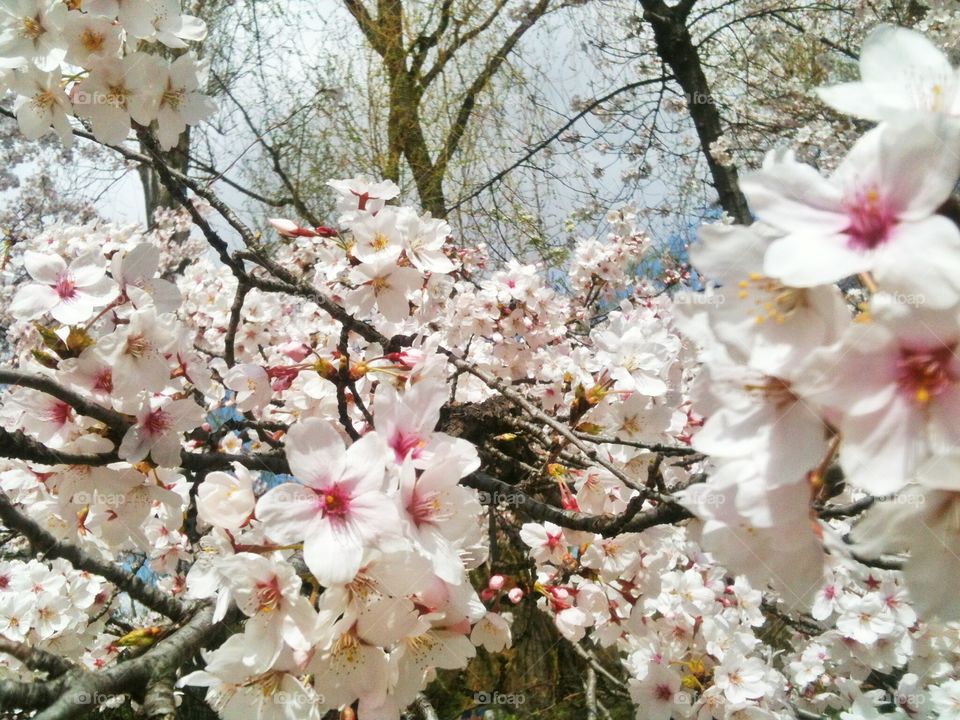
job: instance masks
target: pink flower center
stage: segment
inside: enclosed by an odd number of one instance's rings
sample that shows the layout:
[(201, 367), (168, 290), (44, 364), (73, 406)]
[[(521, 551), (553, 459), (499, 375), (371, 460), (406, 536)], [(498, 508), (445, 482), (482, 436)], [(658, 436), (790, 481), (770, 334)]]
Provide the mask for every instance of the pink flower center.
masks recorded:
[(367, 202), (371, 199), (370, 193), (365, 192), (361, 194), (351, 189), (350, 193), (358, 198), (358, 210), (365, 210)]
[(277, 577), (273, 576), (268, 582), (256, 582), (255, 589), (257, 600), (257, 612), (268, 612), (279, 607), (282, 600), (282, 593), (280, 589)]
[(94, 390), (112, 394), (113, 389), (112, 376), (112, 370), (109, 368), (104, 368), (95, 376), (93, 388)]
[(324, 517), (331, 517), (342, 518), (348, 514), (351, 499), (348, 493), (339, 485), (334, 485), (329, 488), (318, 493), (320, 502), (320, 508)]
[(394, 451), (397, 462), (402, 463), (409, 453), (413, 459), (418, 458), (425, 443), (418, 434), (408, 434), (398, 430), (390, 439), (388, 444)]
[(167, 430), (171, 424), (171, 418), (162, 407), (151, 411), (145, 418), (142, 425), (144, 430), (151, 435), (157, 435)]
[(76, 297), (77, 293), (76, 287), (69, 274), (63, 273), (57, 277), (56, 282), (53, 287), (59, 298), (64, 301), (70, 300)]
[(957, 381), (957, 375), (953, 367), (955, 344), (932, 349), (901, 348), (897, 368), (897, 384), (899, 389), (912, 400), (922, 405), (950, 389)]
[(856, 191), (853, 198), (844, 203), (850, 224), (844, 232), (848, 237), (848, 246), (852, 249), (862, 251), (873, 250), (888, 240), (890, 231), (896, 222), (895, 212), (881, 197), (877, 190), (872, 187), (865, 190)]
[(436, 521), (441, 519), (441, 512), (442, 506), (437, 493), (428, 493), (425, 495), (420, 495), (415, 491), (407, 510), (416, 526), (418, 527), (423, 524)]
[(47, 411), (47, 419), (57, 427), (61, 427), (71, 420), (72, 414), (72, 410), (71, 406), (64, 402), (60, 401), (54, 401), (49, 407)]
[(656, 699), (662, 702), (667, 702), (672, 701), (673, 693), (669, 685), (662, 683), (656, 685), (655, 694)]

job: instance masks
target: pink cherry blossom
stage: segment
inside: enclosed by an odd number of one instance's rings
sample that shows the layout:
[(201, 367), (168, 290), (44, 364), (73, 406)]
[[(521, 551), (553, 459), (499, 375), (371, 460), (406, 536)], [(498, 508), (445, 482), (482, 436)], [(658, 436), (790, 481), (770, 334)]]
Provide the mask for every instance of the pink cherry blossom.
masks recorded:
[(174, 399), (168, 396), (145, 396), (136, 414), (136, 422), (126, 433), (117, 452), (122, 458), (131, 462), (139, 462), (149, 455), (154, 462), (163, 467), (176, 467), (180, 464), (181, 435), (184, 431), (194, 429), (203, 419), (203, 410), (191, 399)]
[(256, 517), (264, 523), (268, 537), (281, 544), (304, 542), (304, 558), (311, 571), (324, 586), (349, 583), (361, 567), (364, 549), (379, 537), (396, 533), (400, 527), (396, 507), (384, 494), (385, 447), (377, 433), (370, 433), (347, 448), (335, 430), (325, 421), (312, 418), (290, 428), (286, 454), (292, 471), (302, 484), (285, 483), (269, 491), (257, 502)]
[(48, 312), (56, 320), (65, 324), (76, 324), (88, 320), (99, 306), (106, 305), (116, 292), (116, 286), (105, 274), (105, 260), (99, 252), (91, 251), (74, 259), (69, 265), (58, 255), (48, 255), (27, 251), (24, 255), (24, 263), (30, 276), (35, 282), (26, 285), (19, 290), (10, 307), (11, 314), (25, 320), (37, 318)]
[(797, 163), (792, 156), (768, 156), (763, 169), (743, 178), (742, 189), (758, 217), (785, 235), (769, 244), (764, 261), (764, 274), (799, 288), (830, 283), (858, 273), (871, 272), (882, 287), (902, 292), (923, 291), (930, 306), (949, 307), (960, 288), (960, 229), (935, 211), (951, 193), (960, 170), (960, 155), (942, 150), (944, 145), (957, 146), (960, 127), (934, 118), (919, 118), (876, 128), (862, 137), (830, 178), (822, 178), (813, 168)]

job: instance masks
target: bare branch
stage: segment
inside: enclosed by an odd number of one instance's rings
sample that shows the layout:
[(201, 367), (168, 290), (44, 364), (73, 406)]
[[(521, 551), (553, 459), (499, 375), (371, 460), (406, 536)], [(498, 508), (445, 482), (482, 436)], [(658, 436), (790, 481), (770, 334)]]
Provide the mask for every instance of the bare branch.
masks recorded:
[(658, 54), (663, 62), (669, 67), (686, 96), (688, 108), (722, 208), (740, 224), (749, 224), (752, 217), (745, 198), (739, 190), (737, 170), (732, 166), (721, 165), (713, 156), (710, 146), (723, 136), (723, 128), (721, 116), (712, 96), (710, 86), (705, 75), (696, 45), (693, 41), (686, 23), (689, 10), (681, 5), (670, 7), (662, 0), (640, 0), (644, 13), (644, 18), (650, 25), (653, 31)]
[(498, 0), (491, 12), (481, 23), (455, 38), (453, 42), (439, 51), (437, 59), (431, 67), (420, 79), (421, 87), (426, 88), (439, 76), (450, 59), (463, 47), (490, 27), (506, 5), (506, 0)]
[(528, 148), (519, 159), (459, 199), (449, 207), (448, 212), (457, 209), (470, 200), (478, 196), (487, 189), (501, 180), (514, 170), (523, 165), (533, 157), (552, 143), (579, 121), (598, 107), (621, 94), (646, 86), (669, 81), (673, 76), (666, 75), (658, 77), (646, 79), (627, 84), (591, 101), (566, 122), (543, 140)]
[(385, 51), (381, 37), (376, 23), (367, 9), (360, 0), (343, 0), (344, 5), (355, 19), (359, 27), (370, 44), (379, 54), (383, 55)]

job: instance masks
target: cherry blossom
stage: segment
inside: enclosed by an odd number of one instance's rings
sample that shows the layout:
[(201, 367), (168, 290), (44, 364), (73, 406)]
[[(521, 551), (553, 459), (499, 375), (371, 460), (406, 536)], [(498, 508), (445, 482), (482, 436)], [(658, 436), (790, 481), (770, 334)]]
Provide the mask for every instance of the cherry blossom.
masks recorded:
[(371, 214), (375, 214), (383, 208), (386, 202), (398, 196), (400, 192), (399, 188), (393, 181), (371, 181), (364, 177), (357, 177), (345, 180), (332, 180), (327, 183), (338, 193), (337, 206), (337, 212), (341, 213), (340, 222), (345, 224), (357, 217), (357, 211), (364, 211)]
[(812, 402), (823, 406), (846, 440), (840, 450), (840, 462), (850, 483), (875, 494), (884, 495), (901, 488), (923, 460), (955, 445), (960, 438), (956, 435), (959, 393), (960, 362), (954, 353), (960, 334), (960, 327), (952, 313), (906, 313), (902, 307), (883, 305), (878, 297), (875, 322), (855, 326), (841, 342), (818, 351), (810, 358), (804, 395)]
[(181, 433), (196, 427), (202, 420), (202, 409), (191, 399), (173, 399), (168, 396), (144, 396), (136, 415), (136, 422), (126, 433), (117, 452), (122, 458), (131, 462), (137, 462), (149, 456), (157, 464), (163, 467), (175, 467), (179, 465), (181, 448)]
[(249, 364), (241, 364), (230, 369), (224, 377), (224, 385), (236, 393), (235, 401), (237, 409), (243, 412), (254, 410), (260, 410), (269, 402), (272, 392), (270, 381), (267, 371), (261, 365)]
[(67, 8), (65, 4), (52, 0), (14, 0), (0, 6), (0, 67), (16, 68), (26, 63), (33, 63), (41, 72), (49, 72), (57, 69), (66, 56), (67, 49), (61, 32), (67, 20)]
[[(269, 491), (257, 502), (256, 517), (266, 525), (269, 538), (281, 544), (304, 542), (304, 558), (311, 571), (323, 585), (345, 584), (352, 580), (361, 566), (364, 547), (378, 537), (397, 532), (399, 518), (396, 508), (384, 494), (385, 447), (376, 433), (368, 434), (346, 449), (335, 430), (322, 420), (311, 418), (291, 428), (288, 437), (287, 452), (292, 472), (303, 484), (285, 483)], [(336, 554), (329, 551), (334, 547), (338, 548)]]
[(66, 62), (88, 68), (100, 61), (117, 59), (120, 55), (123, 41), (122, 36), (122, 28), (107, 18), (88, 13), (81, 13), (72, 10), (68, 15), (63, 31), (67, 44)]
[(136, 308), (152, 303), (159, 313), (172, 312), (179, 308), (181, 301), (180, 292), (173, 283), (156, 276), (159, 268), (160, 252), (158, 247), (150, 243), (141, 243), (126, 252), (115, 253), (111, 259), (110, 271), (113, 278), (120, 286), (121, 290)]
[(115, 58), (106, 58), (92, 63), (90, 74), (76, 85), (72, 92), (72, 101), (76, 114), (90, 119), (95, 136), (102, 142), (115, 145), (123, 143), (130, 131), (131, 118), (142, 125), (149, 125), (157, 115), (156, 100), (159, 90), (157, 83), (163, 72), (162, 63), (154, 56), (144, 53), (130, 53), (121, 61)]
[(97, 307), (105, 305), (116, 292), (116, 286), (105, 274), (105, 262), (103, 256), (96, 252), (85, 253), (72, 260), (69, 266), (59, 255), (44, 255), (29, 250), (24, 256), (24, 265), (34, 282), (23, 287), (14, 298), (10, 310), (13, 315), (25, 320), (37, 318), (48, 312), (57, 321), (67, 324), (79, 323), (89, 319)]
[(201, 93), (201, 88), (205, 81), (207, 69), (201, 64), (190, 53), (181, 56), (170, 65), (157, 80), (156, 112), (157, 136), (162, 149), (171, 149), (188, 125), (196, 125), (212, 113), (214, 109), (211, 99)]
[(764, 273), (794, 286), (808, 287), (829, 283), (858, 273), (871, 272), (881, 285), (902, 292), (920, 291), (916, 278), (924, 277), (922, 289), (928, 304), (938, 307), (949, 306), (958, 291), (960, 232), (954, 224), (934, 212), (951, 193), (960, 168), (960, 157), (942, 147), (958, 147), (958, 126), (935, 119), (920, 118), (879, 127), (863, 136), (829, 179), (822, 178), (813, 168), (799, 164), (790, 156), (768, 156), (763, 169), (742, 179), (743, 190), (758, 217), (785, 234), (771, 243), (764, 258)]
[(9, 84), (11, 89), (17, 94), (14, 109), (21, 132), (29, 139), (38, 139), (47, 133), (52, 128), (67, 147), (72, 143), (73, 133), (68, 116), (74, 114), (69, 99), (62, 89), (60, 70), (56, 68), (48, 73), (33, 68), (29, 69), (15, 72)]
[[(43, 530), (40, 558), (0, 560), (0, 635), (99, 672), (125, 667), (130, 646), (169, 648), (171, 636), (204, 638), (189, 651), (203, 660), (178, 683), (200, 686), (219, 716), (318, 720), (330, 710), (366, 720), (398, 719), (441, 669), (464, 669), (479, 650), (502, 653), (514, 639), (513, 620), (538, 611), (599, 670), (622, 677), (640, 716), (665, 718), (910, 717), (958, 715), (957, 450), (958, 232), (948, 203), (959, 175), (953, 68), (915, 32), (880, 27), (861, 52), (862, 82), (821, 92), (836, 107), (879, 121), (827, 177), (780, 151), (743, 177), (742, 189), (759, 221), (748, 227), (721, 220), (702, 227), (690, 254), (699, 278), (684, 268), (664, 275), (662, 293), (632, 270), (654, 245), (633, 208), (614, 209), (607, 218), (609, 236), (572, 242), (567, 277), (521, 258), (498, 265), (485, 247), (459, 247), (448, 222), (394, 202), (401, 189), (390, 180), (333, 180), (338, 227), (317, 226), (323, 218), (269, 221), (280, 239), (224, 265), (190, 228), (189, 212), (161, 213), (155, 230), (104, 225), (60, 226), (12, 246), (0, 291), (9, 302), (10, 361), (0, 405), (3, 454), (0, 472), (4, 516)], [(80, 8), (17, 0), (0, 15), (0, 53), (12, 67), (17, 114), (29, 138), (53, 128), (68, 138), (74, 112), (106, 143), (124, 143), (133, 121), (168, 149), (213, 109), (203, 92), (205, 65), (187, 51), (170, 63), (157, 43), (183, 51), (206, 31), (174, 1), (89, 0)], [(62, 548), (116, 568), (117, 587), (54, 556)], [(3, 654), (0, 675), (21, 683), (41, 677), (14, 656)], [(209, 629), (224, 620), (233, 633), (225, 642)], [(117, 619), (134, 629), (118, 638)]]
[(213, 472), (208, 474), (197, 489), (197, 505), (198, 515), (205, 521), (215, 526), (227, 529), (239, 529), (254, 514), (255, 498), (252, 487), (254, 478), (244, 466), (236, 464), (233, 475), (222, 472)]
[(818, 94), (829, 105), (840, 112), (872, 120), (885, 120), (918, 111), (959, 115), (957, 73), (951, 66), (946, 56), (919, 32), (906, 28), (882, 24), (875, 27), (864, 40), (859, 57), (861, 80), (818, 89)]
[(409, 317), (408, 295), (422, 284), (422, 277), (414, 268), (397, 266), (394, 261), (385, 257), (378, 257), (356, 267), (351, 273), (351, 280), (357, 287), (348, 297), (348, 303), (357, 314), (365, 314), (375, 307), (390, 322), (398, 323)]

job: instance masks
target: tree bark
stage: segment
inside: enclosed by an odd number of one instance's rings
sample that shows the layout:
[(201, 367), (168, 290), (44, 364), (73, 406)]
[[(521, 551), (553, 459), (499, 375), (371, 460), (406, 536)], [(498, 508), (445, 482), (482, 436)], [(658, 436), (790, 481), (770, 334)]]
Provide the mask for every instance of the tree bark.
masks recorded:
[(640, 0), (644, 11), (644, 18), (652, 27), (659, 57), (671, 70), (686, 97), (687, 106), (698, 136), (701, 149), (706, 159), (721, 207), (739, 223), (748, 224), (753, 220), (745, 198), (739, 190), (737, 170), (732, 166), (725, 166), (718, 163), (711, 153), (710, 146), (723, 135), (722, 119), (715, 103), (695, 45), (685, 22), (694, 3), (689, 0), (672, 7), (667, 5), (663, 0)]

